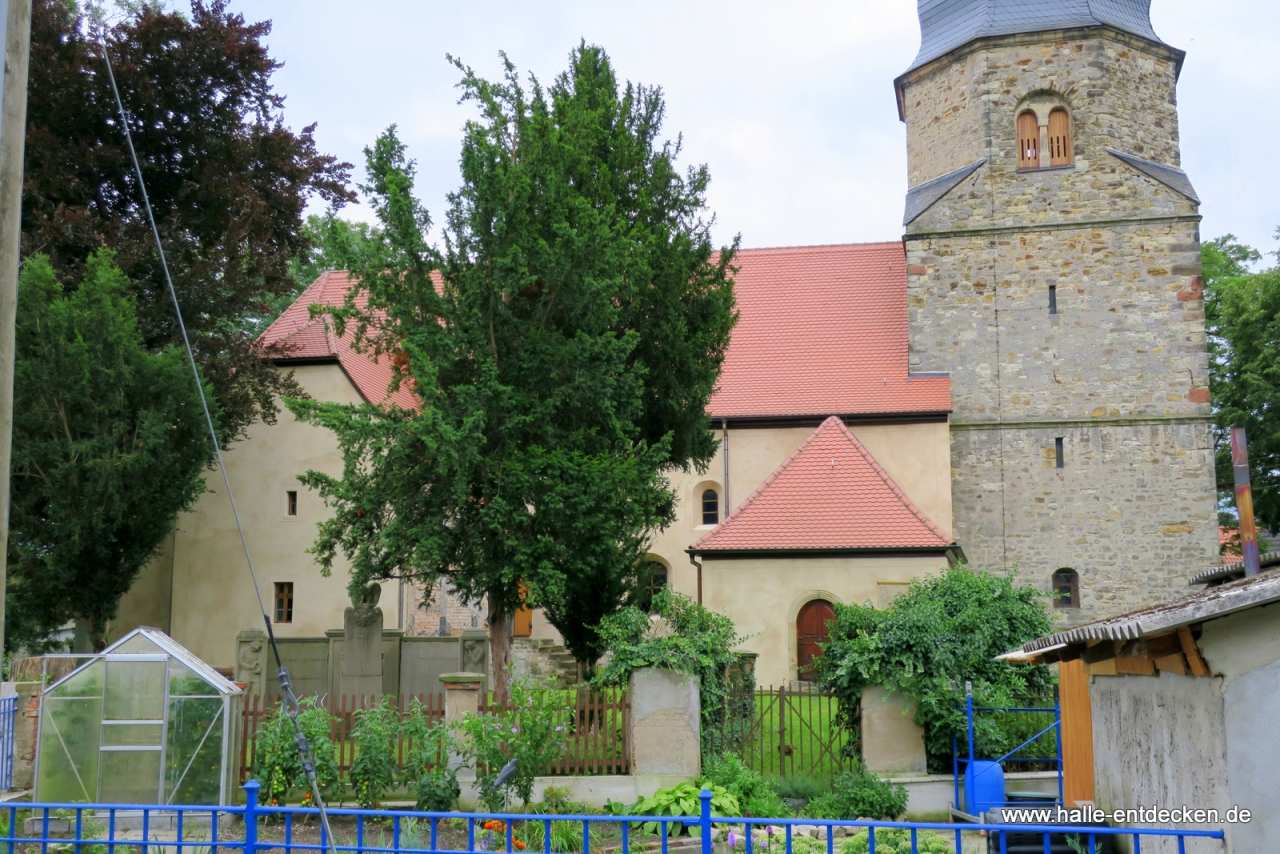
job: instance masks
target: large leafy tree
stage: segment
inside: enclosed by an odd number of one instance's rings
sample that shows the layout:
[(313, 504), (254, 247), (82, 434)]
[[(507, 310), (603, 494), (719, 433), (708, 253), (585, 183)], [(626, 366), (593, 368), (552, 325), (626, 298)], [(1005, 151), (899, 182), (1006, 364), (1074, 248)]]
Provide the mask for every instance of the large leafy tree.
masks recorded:
[[(255, 417), (274, 418), (276, 394), (298, 391), (290, 377), (274, 370), (253, 351), (257, 322), (275, 299), (293, 288), (288, 262), (307, 248), (302, 219), (307, 199), (315, 195), (337, 206), (346, 200), (349, 165), (317, 152), (311, 126), (296, 134), (282, 123), (283, 98), (272, 90), (270, 78), (277, 67), (262, 41), (271, 27), (228, 12), (224, 0), (194, 0), (188, 17), (145, 3), (125, 4), (126, 13), (102, 32), (131, 124), (147, 187), (199, 361), (221, 405), (223, 442), (239, 436)], [(22, 219), (22, 252), (46, 254), (65, 287), (79, 280), (91, 255), (104, 245), (113, 249), (135, 298), (139, 329), (148, 348), (158, 351), (178, 341), (177, 328), (110, 89), (97, 36), (75, 4), (64, 0), (34, 0)]]
[(11, 648), (41, 640), (72, 618), (85, 626), (96, 650), (104, 645), (108, 625), (122, 596), (171, 529), (177, 513), (191, 505), (203, 489), (202, 473), (213, 454), (196, 386), (185, 353), (173, 347), (151, 353), (138, 330), (129, 282), (106, 250), (88, 257), (77, 287), (65, 292), (47, 258), (39, 254), (27, 259), (21, 274), (16, 333), (12, 481), (6, 642)]
[(1202, 250), (1206, 297), (1206, 322), (1209, 338), (1212, 400), (1217, 431), (1217, 473), (1219, 494), (1225, 506), (1233, 507), (1233, 478), (1228, 430), (1232, 426), (1245, 426), (1248, 439), (1255, 521), (1270, 532), (1280, 531), (1280, 337), (1280, 265), (1254, 274), (1249, 267), (1263, 257), (1228, 234), (1203, 244)]
[(672, 519), (674, 500), (663, 474), (672, 467), (705, 467), (716, 447), (704, 409), (717, 379), (734, 317), (730, 264), (737, 245), (714, 252), (705, 205), (706, 167), (676, 170), (680, 144), (659, 142), (664, 107), (659, 90), (618, 83), (604, 51), (583, 45), (571, 53), (570, 67), (545, 90), (534, 80), (526, 90), (509, 62), (502, 82), (483, 80), (461, 64), (463, 97), (478, 104), (481, 116), (465, 128), (461, 157), (462, 185), (450, 198), (442, 253), (428, 246), (426, 214), (412, 197), (413, 168), (392, 129), (368, 151), (369, 195), (380, 217), (377, 249), (358, 273), (367, 307), (350, 300), (345, 319), (356, 324), (363, 346), (390, 352), (422, 402), (420, 412), (389, 412), (306, 401), (289, 403), (298, 415), (335, 431), (345, 456), (344, 476), (306, 475), (335, 509), (315, 548), (327, 568), (340, 550), (353, 560), (353, 586), (402, 574), (430, 583), (443, 576), (465, 599), (487, 602), (492, 649), (499, 669), (506, 663), (511, 616), (523, 600), (546, 609), (579, 660), (592, 663), (602, 650), (595, 624), (624, 604), (626, 582), (637, 575), (651, 533)]

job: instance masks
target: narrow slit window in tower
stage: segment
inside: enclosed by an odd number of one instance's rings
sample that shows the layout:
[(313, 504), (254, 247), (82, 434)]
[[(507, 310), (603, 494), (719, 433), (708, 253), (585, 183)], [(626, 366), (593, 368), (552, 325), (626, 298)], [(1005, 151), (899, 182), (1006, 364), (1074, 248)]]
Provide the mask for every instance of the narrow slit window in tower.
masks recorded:
[(1055, 440), (1055, 456), (1056, 468), (1060, 469), (1064, 468), (1064, 437), (1057, 437)]
[(1039, 124), (1036, 115), (1033, 111), (1025, 111), (1017, 117), (1018, 168), (1036, 168), (1040, 167), (1039, 138)]
[(298, 513), (298, 493), (294, 490), (289, 490), (286, 494), (286, 513), (290, 516), (296, 516)]
[(1049, 315), (1055, 315), (1058, 313), (1057, 309), (1056, 286), (1050, 285), (1048, 288), (1048, 295)]

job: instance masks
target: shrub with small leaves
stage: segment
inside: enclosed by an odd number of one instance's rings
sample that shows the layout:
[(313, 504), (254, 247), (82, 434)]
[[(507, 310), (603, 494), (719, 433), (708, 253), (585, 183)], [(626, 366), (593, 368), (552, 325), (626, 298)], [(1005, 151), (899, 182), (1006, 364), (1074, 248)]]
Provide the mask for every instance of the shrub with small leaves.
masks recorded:
[(904, 813), (909, 795), (904, 786), (885, 780), (866, 770), (860, 764), (854, 770), (841, 772), (834, 778), (832, 791), (813, 800), (806, 806), (805, 813), (811, 817), (835, 820), (851, 820), (861, 818), (877, 820), (891, 820)]
[[(510, 682), (509, 704), (484, 714), (468, 715), (461, 720), (460, 727), (464, 735), (460, 748), (465, 764), (474, 769), (482, 800), (489, 809), (495, 811), (502, 809), (509, 795), (514, 794), (525, 804), (530, 802), (535, 777), (546, 773), (566, 748), (570, 719), (569, 698), (561, 693), (539, 689), (531, 679), (523, 678)], [(500, 788), (495, 781), (503, 767), (512, 759), (516, 760), (516, 770)]]

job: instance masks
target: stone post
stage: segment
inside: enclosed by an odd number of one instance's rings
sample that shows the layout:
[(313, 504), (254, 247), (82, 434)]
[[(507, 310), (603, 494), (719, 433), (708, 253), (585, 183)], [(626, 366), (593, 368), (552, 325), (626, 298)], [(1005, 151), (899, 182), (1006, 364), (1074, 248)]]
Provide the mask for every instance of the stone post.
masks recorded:
[(480, 673), (467, 672), (443, 673), (439, 678), (445, 690), (445, 723), (451, 725), (459, 721), (468, 714), (477, 714), (479, 710), (480, 692), (484, 682), (484, 675)]
[(342, 648), (341, 677), (341, 693), (364, 697), (372, 695), (382, 696), (383, 691), (383, 652), (382, 648), (383, 626), (383, 611), (376, 606), (380, 595), (380, 586), (375, 583), (366, 588), (360, 600), (344, 611), (344, 632)]
[(923, 729), (913, 722), (914, 707), (898, 693), (890, 693), (878, 686), (865, 689), (861, 705), (862, 745), (863, 759), (867, 770), (881, 774), (904, 776), (927, 773), (927, 768)]
[(658, 668), (642, 668), (633, 671), (630, 681), (630, 701), (631, 707), (629, 740), (631, 755), (632, 776), (658, 775), (694, 778), (700, 774), (700, 693), (698, 677)]
[(35, 681), (7, 683), (13, 685), (18, 698), (17, 715), (15, 723), (14, 763), (13, 772), (13, 790), (30, 790), (34, 784), (33, 775), (37, 744), (36, 739), (41, 697), (41, 682)]

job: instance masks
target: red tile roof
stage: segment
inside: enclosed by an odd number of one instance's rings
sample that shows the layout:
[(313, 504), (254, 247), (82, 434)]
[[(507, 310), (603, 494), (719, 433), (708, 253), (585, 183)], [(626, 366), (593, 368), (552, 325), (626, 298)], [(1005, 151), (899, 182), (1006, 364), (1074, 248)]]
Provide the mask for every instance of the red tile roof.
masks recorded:
[(691, 546), (691, 551), (712, 555), (717, 552), (770, 550), (944, 549), (955, 542), (914, 505), (837, 416), (827, 418), (785, 462), (725, 521)]
[(950, 412), (950, 379), (939, 377), (908, 379), (908, 331), (906, 259), (901, 242), (743, 250), (736, 257), (735, 293), (740, 314), (727, 354), (719, 386), (708, 407), (712, 417), (807, 416), (939, 412)]
[(386, 403), (405, 409), (417, 409), (419, 402), (406, 383), (393, 393), (389, 393), (393, 372), (388, 356), (383, 356), (376, 361), (367, 354), (353, 349), (353, 331), (349, 328), (341, 338), (336, 334), (330, 315), (310, 316), (310, 305), (337, 306), (342, 304), (355, 280), (344, 271), (330, 271), (322, 274), (260, 335), (257, 343), (279, 362), (286, 364), (292, 361), (333, 360), (339, 364), (365, 400), (376, 405)]

